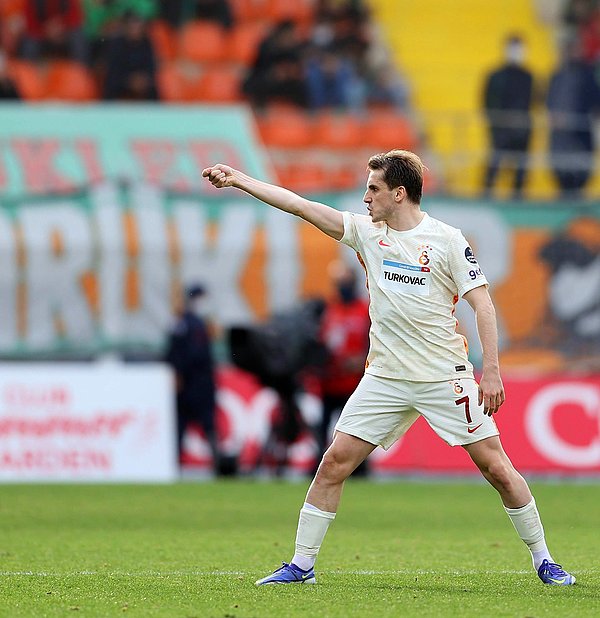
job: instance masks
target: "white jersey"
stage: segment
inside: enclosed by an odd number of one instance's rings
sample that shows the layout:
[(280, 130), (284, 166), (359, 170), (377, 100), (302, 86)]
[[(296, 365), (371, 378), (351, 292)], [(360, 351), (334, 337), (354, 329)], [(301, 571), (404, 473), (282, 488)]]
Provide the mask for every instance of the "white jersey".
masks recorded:
[(461, 231), (431, 217), (427, 213), (415, 228), (407, 231), (397, 231), (388, 227), (385, 222), (373, 223), (369, 216), (344, 212), (344, 235), (340, 241), (356, 250), (366, 269), (370, 298), (370, 345), (366, 372), (377, 376), (424, 382), (433, 382), (473, 376), (473, 367), (468, 360), (466, 339), (456, 331), (457, 321), (454, 315), (455, 305), (467, 291), (488, 283)]

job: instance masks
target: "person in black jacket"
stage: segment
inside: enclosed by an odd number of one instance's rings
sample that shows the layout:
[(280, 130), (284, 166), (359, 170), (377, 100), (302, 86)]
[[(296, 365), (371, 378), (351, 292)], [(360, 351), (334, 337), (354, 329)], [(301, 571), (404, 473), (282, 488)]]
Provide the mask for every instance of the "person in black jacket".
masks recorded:
[(521, 198), (527, 171), (527, 154), (530, 140), (531, 128), (530, 109), (533, 91), (533, 78), (531, 73), (522, 66), (525, 53), (525, 43), (519, 35), (512, 35), (507, 40), (505, 50), (505, 63), (488, 75), (484, 91), (484, 107), (490, 133), (491, 151), (484, 179), (484, 189), (486, 193), (490, 192), (501, 165), (507, 162), (515, 169), (513, 184), (513, 197)]
[(1, 49), (0, 52), (0, 100), (19, 100), (21, 97), (16, 83), (12, 78), (8, 71), (6, 55)]
[(551, 76), (546, 102), (549, 114), (550, 134), (550, 164), (562, 196), (568, 198), (579, 198), (594, 170), (595, 143), (593, 125), (595, 116), (600, 110), (600, 91), (593, 67), (584, 61), (580, 40), (567, 41), (560, 65)]
[(148, 33), (146, 22), (135, 13), (128, 13), (124, 18), (122, 25), (122, 32), (109, 42), (106, 61), (106, 76), (104, 86), (104, 100), (158, 100), (158, 91), (156, 83), (156, 59), (154, 49)]
[(304, 47), (299, 37), (296, 24), (291, 20), (283, 20), (273, 28), (260, 43), (254, 63), (245, 79), (242, 87), (243, 91), (255, 107), (262, 108), (274, 100), (283, 101), (302, 107), (307, 106), (307, 89), (304, 75), (303, 58), (303, 51)]
[(218, 470), (219, 459), (215, 423), (215, 398), (216, 392), (210, 332), (205, 318), (205, 289), (195, 284), (186, 291), (184, 308), (169, 335), (165, 359), (174, 369), (176, 382), (177, 431), (179, 455), (181, 460), (183, 440), (187, 426), (191, 423), (196, 423), (202, 428), (212, 450), (214, 466)]

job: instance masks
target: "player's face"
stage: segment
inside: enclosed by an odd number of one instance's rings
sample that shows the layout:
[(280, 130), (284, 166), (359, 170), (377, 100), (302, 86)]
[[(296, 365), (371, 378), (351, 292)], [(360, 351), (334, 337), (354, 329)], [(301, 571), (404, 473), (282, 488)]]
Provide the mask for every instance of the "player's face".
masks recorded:
[(370, 170), (367, 182), (367, 188), (363, 198), (373, 222), (385, 221), (390, 217), (397, 207), (397, 203), (395, 197), (397, 193), (397, 188), (390, 189), (383, 179), (384, 174), (383, 170)]

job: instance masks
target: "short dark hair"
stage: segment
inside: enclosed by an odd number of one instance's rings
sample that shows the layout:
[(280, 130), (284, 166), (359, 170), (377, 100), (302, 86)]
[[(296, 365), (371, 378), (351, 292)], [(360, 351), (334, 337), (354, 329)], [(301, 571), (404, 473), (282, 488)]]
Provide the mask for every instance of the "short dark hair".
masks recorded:
[(404, 150), (393, 150), (386, 153), (382, 153), (371, 156), (368, 163), (368, 170), (383, 170), (383, 179), (390, 190), (399, 186), (404, 186), (407, 195), (411, 202), (419, 204), (422, 198), (423, 184), (423, 174), (426, 169), (419, 156), (412, 152)]

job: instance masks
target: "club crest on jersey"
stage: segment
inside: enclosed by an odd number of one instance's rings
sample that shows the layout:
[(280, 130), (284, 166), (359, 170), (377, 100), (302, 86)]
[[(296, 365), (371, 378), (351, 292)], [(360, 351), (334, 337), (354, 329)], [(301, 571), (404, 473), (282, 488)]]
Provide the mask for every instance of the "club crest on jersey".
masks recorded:
[(431, 271), (427, 266), (419, 266), (383, 259), (381, 271), (378, 283), (381, 288), (401, 294), (409, 294), (423, 296), (428, 296), (429, 294)]
[(455, 394), (459, 395), (463, 393), (464, 389), (461, 384), (457, 381), (452, 381), (451, 384), (455, 393)]
[(430, 263), (430, 257), (431, 247), (428, 245), (422, 245), (417, 248), (420, 253), (418, 260), (419, 264), (426, 266)]

